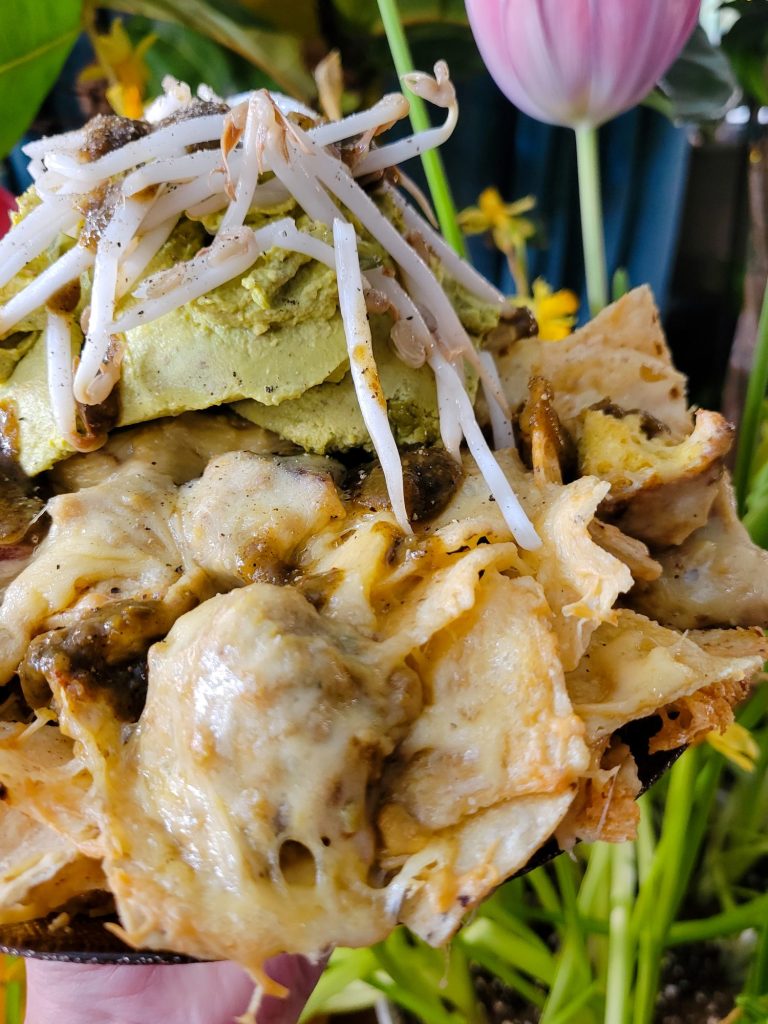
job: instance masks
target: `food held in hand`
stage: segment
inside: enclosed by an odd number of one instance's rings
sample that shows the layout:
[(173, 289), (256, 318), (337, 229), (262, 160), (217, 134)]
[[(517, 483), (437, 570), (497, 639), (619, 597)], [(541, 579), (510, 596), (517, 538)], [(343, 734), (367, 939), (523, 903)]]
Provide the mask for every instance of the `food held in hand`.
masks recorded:
[(35, 182), (0, 250), (2, 465), (0, 653), (0, 775), (3, 824), (0, 920), (6, 924), (47, 917), (52, 928), (68, 928), (78, 913), (116, 910), (111, 927), (131, 946), (239, 961), (259, 979), (265, 959), (284, 950), (318, 957), (336, 945), (373, 944), (401, 921), (433, 944), (445, 943), (471, 908), (554, 837), (565, 850), (581, 839), (627, 840), (635, 833), (640, 778), (624, 727), (647, 718), (651, 752), (676, 748), (728, 723), (766, 654), (768, 556), (753, 546), (736, 517), (724, 462), (733, 431), (717, 413), (688, 410), (684, 377), (673, 367), (650, 292), (638, 288), (562, 342), (522, 335), (504, 297), (454, 254), (400, 189), (410, 182), (394, 165), (446, 139), (458, 114), (447, 68), (408, 83), (447, 112), (444, 126), (390, 144), (375, 141), (408, 107), (399, 93), (336, 123), (261, 90), (233, 106), (172, 82), (140, 122), (101, 117), (78, 132), (29, 145)]

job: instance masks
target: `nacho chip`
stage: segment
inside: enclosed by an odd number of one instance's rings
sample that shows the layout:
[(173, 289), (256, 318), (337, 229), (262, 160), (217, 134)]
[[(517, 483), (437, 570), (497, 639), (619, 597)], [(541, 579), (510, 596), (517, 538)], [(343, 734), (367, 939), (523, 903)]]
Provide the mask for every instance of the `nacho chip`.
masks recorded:
[(585, 722), (588, 742), (593, 743), (611, 734), (628, 722), (654, 714), (659, 708), (708, 686), (748, 682), (762, 667), (764, 655), (755, 643), (748, 651), (723, 657), (708, 650), (705, 645), (629, 610), (619, 610), (615, 625), (604, 623), (593, 635), (589, 648), (577, 668), (566, 675), (568, 689), (576, 711)]
[(692, 533), (683, 545), (658, 554), (658, 560), (662, 567), (662, 575), (655, 581), (646, 582), (636, 588), (632, 596), (632, 607), (675, 629), (697, 629), (715, 626), (745, 626), (768, 621), (768, 553), (754, 544), (737, 516), (731, 484), (725, 479), (721, 485), (710, 517), (706, 525)]
[(668, 426), (674, 438), (681, 439), (691, 431), (692, 422), (686, 399), (686, 379), (673, 365), (650, 289), (644, 286), (633, 290), (598, 314), (591, 322), (559, 342), (544, 342), (537, 338), (519, 340), (497, 359), (506, 394), (514, 409), (525, 401), (528, 381), (534, 375), (542, 376), (551, 382), (555, 393), (554, 408), (567, 427), (577, 430), (580, 414), (594, 404), (607, 399), (627, 409), (640, 409), (654, 416)]

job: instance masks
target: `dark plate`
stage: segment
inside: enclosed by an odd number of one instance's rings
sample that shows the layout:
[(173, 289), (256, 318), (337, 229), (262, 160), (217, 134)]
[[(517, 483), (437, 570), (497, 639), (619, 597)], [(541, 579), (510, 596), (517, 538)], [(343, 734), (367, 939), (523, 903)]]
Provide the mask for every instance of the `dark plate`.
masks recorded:
[[(0, 926), (0, 951), (14, 955), (52, 961), (95, 964), (180, 964), (197, 962), (193, 959), (168, 952), (138, 951), (127, 946), (103, 926), (106, 922), (116, 922), (116, 917), (89, 917), (85, 915), (74, 916), (66, 926), (51, 928), (51, 922), (61, 915), (53, 914), (49, 918), (13, 925)], [(651, 717), (631, 724), (620, 731), (621, 738), (629, 745), (636, 760), (643, 791), (647, 790), (667, 771), (683, 752), (685, 748), (651, 755), (648, 751), (648, 738), (657, 732), (661, 724), (658, 717)], [(523, 874), (551, 860), (561, 852), (554, 840), (549, 840), (518, 874)]]

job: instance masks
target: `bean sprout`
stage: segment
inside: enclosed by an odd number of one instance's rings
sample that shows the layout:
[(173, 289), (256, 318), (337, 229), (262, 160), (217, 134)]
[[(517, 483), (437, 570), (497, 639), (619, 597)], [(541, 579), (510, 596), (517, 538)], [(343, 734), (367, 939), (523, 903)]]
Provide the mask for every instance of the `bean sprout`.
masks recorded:
[(388, 421), (386, 404), (373, 354), (371, 332), (366, 310), (354, 227), (337, 218), (333, 224), (340, 312), (343, 320), (350, 362), (351, 374), (362, 416), (383, 471), (394, 515), (402, 530), (407, 534), (412, 534), (405, 507), (404, 488), (400, 455)]
[(59, 434), (66, 439), (72, 438), (76, 432), (76, 409), (73, 394), (71, 319), (70, 315), (48, 309), (45, 338), (47, 361), (48, 389), (55, 423)]
[(56, 197), (48, 200), (35, 208), (4, 236), (0, 243), (0, 287), (4, 286), (28, 263), (39, 255), (54, 242), (59, 233), (75, 226), (80, 216), (72, 207), (71, 203)]
[(241, 229), (228, 236), (218, 236), (208, 250), (203, 250), (190, 260), (167, 271), (162, 271), (144, 281), (133, 293), (140, 301), (116, 319), (112, 327), (113, 333), (123, 333), (143, 323), (148, 323), (174, 310), (237, 276), (241, 275), (252, 265), (259, 253), (259, 248), (253, 231)]
[(21, 321), (37, 309), (45, 305), (52, 296), (76, 279), (94, 263), (94, 253), (83, 246), (76, 245), (45, 270), (26, 287), (0, 308), (0, 336), (6, 334)]

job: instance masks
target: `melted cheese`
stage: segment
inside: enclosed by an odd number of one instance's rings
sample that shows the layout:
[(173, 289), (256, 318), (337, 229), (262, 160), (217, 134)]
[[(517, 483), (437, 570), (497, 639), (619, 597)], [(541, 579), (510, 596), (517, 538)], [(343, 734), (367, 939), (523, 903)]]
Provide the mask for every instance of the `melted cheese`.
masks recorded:
[(694, 432), (678, 443), (664, 435), (648, 439), (643, 433), (641, 415), (635, 413), (619, 418), (601, 410), (588, 410), (584, 415), (581, 436), (578, 443), (579, 461), (582, 474), (595, 476), (610, 483), (610, 499), (612, 503), (629, 500), (640, 493), (701, 478), (708, 487), (713, 482), (707, 472), (714, 465), (719, 466), (730, 448), (734, 430), (720, 414), (704, 410), (697, 412)]
[[(524, 794), (562, 791), (587, 767), (588, 753), (582, 739), (583, 725), (573, 713), (567, 693), (549, 609), (540, 586), (531, 578), (510, 579), (491, 570), (479, 581), (474, 608), (435, 635), (419, 652), (417, 664), (425, 690), (425, 708), (404, 739), (386, 776), (381, 813), (386, 817), (389, 800), (401, 804), (414, 819), (430, 830), (442, 829), (479, 810)], [(384, 838), (391, 855), (400, 852), (384, 831)]]
[[(541, 548), (533, 552), (521, 552), (514, 562), (516, 573), (533, 575), (542, 586), (547, 600), (555, 615), (553, 626), (560, 645), (560, 654), (566, 671), (575, 667), (587, 646), (590, 636), (600, 622), (612, 620), (612, 610), (618, 596), (632, 587), (632, 575), (625, 564), (594, 542), (589, 530), (596, 511), (608, 491), (608, 484), (593, 477), (583, 477), (564, 487), (546, 483), (535, 487), (530, 474), (525, 473), (515, 453), (503, 452), (499, 457), (542, 541)], [(464, 480), (454, 499), (430, 525), (430, 534), (449, 550), (475, 544), (483, 538), (492, 542), (509, 540), (509, 532), (481, 477), (471, 466), (466, 466)]]
[(236, 416), (191, 412), (175, 417), (112, 433), (104, 447), (92, 453), (72, 456), (56, 465), (49, 475), (57, 491), (69, 492), (102, 483), (124, 464), (142, 464), (168, 476), (178, 485), (199, 477), (211, 459), (231, 451), (246, 451), (258, 454), (290, 454), (294, 447), (272, 434)]
[(418, 682), (412, 671), (396, 661), (382, 660), (379, 650), (355, 631), (322, 618), (296, 590), (258, 583), (211, 600), (183, 617), (150, 655), (150, 683), (146, 709), (130, 742), (118, 751), (100, 749), (98, 741), (91, 744), (91, 758), (105, 757), (105, 828), (111, 839), (104, 866), (129, 940), (206, 956), (227, 956), (256, 970), (271, 955), (285, 949), (316, 955), (333, 943), (365, 944), (383, 937), (395, 922), (385, 907), (385, 893), (368, 881), (375, 859), (375, 843), (367, 808), (368, 788), (418, 706)]
[(32, 636), (44, 629), (51, 617), (72, 607), (83, 594), (82, 607), (120, 598), (161, 599), (184, 572), (182, 558), (170, 528), (169, 518), (175, 506), (176, 488), (170, 479), (149, 467), (126, 466), (102, 483), (75, 493), (57, 496), (49, 501), (47, 509), (52, 521), (50, 531), (26, 569), (8, 586), (0, 610), (0, 682), (7, 682), (15, 671)]
[(705, 686), (750, 679), (762, 666), (762, 654), (754, 651), (731, 657), (717, 657), (687, 637), (629, 610), (620, 610), (615, 625), (603, 624), (593, 635), (587, 655), (567, 677), (568, 689), (576, 711), (585, 722), (589, 741), (593, 742), (610, 734), (628, 722), (648, 715), (678, 698), (692, 693)]
[[(173, 425), (179, 450), (163, 439), (163, 424), (118, 436), (93, 464), (71, 460), (69, 482), (89, 485), (51, 500), (53, 528), (31, 563), (10, 586), (0, 613), (0, 664), (11, 674), (33, 634), (76, 619), (106, 600), (159, 597), (177, 619), (166, 640), (150, 648), (148, 701), (137, 725), (118, 722), (102, 692), (67, 685), (66, 670), (50, 679), (60, 727), (0, 724), (0, 774), (10, 804), (76, 854), (72, 864), (101, 860), (128, 942), (241, 962), (256, 974), (267, 957), (284, 949), (316, 955), (334, 944), (361, 945), (382, 939), (399, 919), (433, 943), (447, 939), (469, 907), (526, 862), (562, 821), (589, 766), (586, 739), (594, 747), (620, 726), (699, 688), (748, 678), (759, 665), (762, 649), (730, 634), (687, 637), (614, 605), (633, 582), (627, 566), (594, 542), (589, 529), (609, 484), (589, 476), (564, 486), (532, 478), (512, 450), (497, 456), (543, 540), (540, 553), (520, 553), (479, 472), (471, 464), (449, 506), (406, 538), (387, 508), (374, 511), (341, 497), (329, 460), (270, 458), (251, 449), (269, 441), (219, 422), (212, 430), (188, 422)], [(13, 914), (16, 897), (9, 889), (0, 909)], [(238, 452), (220, 447), (247, 440)]]
[(180, 494), (178, 516), (180, 539), (190, 559), (202, 568), (225, 590), (258, 579), (269, 582), (284, 582), (307, 539), (346, 514), (329, 471), (339, 466), (328, 459), (304, 457), (281, 459), (263, 457), (247, 452), (232, 452), (211, 460), (200, 479), (186, 485)]

